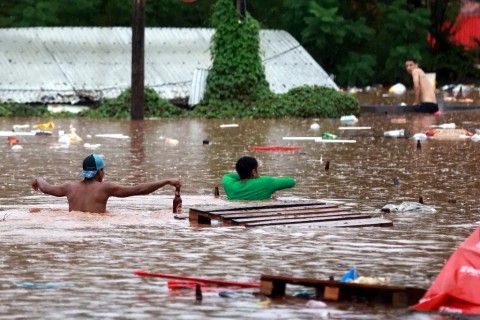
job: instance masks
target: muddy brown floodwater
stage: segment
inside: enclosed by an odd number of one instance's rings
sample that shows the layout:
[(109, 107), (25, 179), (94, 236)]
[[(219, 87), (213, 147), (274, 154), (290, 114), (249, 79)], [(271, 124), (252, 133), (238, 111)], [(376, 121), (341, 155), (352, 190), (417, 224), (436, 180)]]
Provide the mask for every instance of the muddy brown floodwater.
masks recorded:
[[(21, 150), (11, 149), (6, 137), (2, 137), (0, 184), (1, 289), (0, 319), (7, 319), (314, 319), (441, 319), (433, 316), (410, 313), (406, 310), (364, 305), (342, 306), (331, 304), (322, 309), (307, 308), (303, 299), (276, 300), (268, 307), (253, 295), (243, 295), (238, 298), (221, 298), (217, 289), (204, 290), (202, 304), (195, 303), (194, 290), (173, 291), (166, 288), (167, 280), (138, 278), (131, 271), (139, 270), (227, 280), (258, 280), (261, 274), (319, 278), (340, 277), (354, 265), (362, 276), (389, 277), (391, 283), (427, 288), (458, 245), (480, 225), (479, 184), (480, 144), (468, 140), (422, 141), (420, 150), (414, 140), (382, 137), (385, 130), (404, 129), (413, 133), (426, 131), (430, 125), (454, 122), (457, 126), (473, 131), (480, 128), (480, 112), (446, 113), (438, 117), (419, 115), (395, 116), (363, 115), (355, 126), (370, 126), (371, 130), (340, 130), (339, 120), (300, 119), (252, 120), (151, 120), (139, 122), (122, 121), (56, 120), (53, 136), (19, 136)], [(384, 205), (418, 200), (421, 195), (426, 204), (434, 207), (438, 213), (391, 213), (382, 215), (393, 221), (393, 227), (379, 227), (332, 229), (313, 227), (268, 227), (245, 229), (241, 227), (194, 227), (184, 220), (175, 220), (170, 212), (174, 190), (168, 186), (148, 196), (109, 200), (109, 214), (69, 213), (66, 200), (31, 191), (30, 182), (37, 175), (52, 183), (78, 180), (83, 158), (93, 152), (103, 155), (106, 165), (106, 180), (129, 184), (170, 177), (181, 177), (184, 210), (198, 205), (227, 203), (220, 185), (220, 199), (213, 198), (214, 187), (219, 185), (222, 174), (233, 171), (235, 162), (240, 156), (251, 155), (259, 158), (261, 175), (290, 175), (298, 181), (296, 187), (278, 192), (280, 198), (303, 198), (341, 201), (359, 211), (375, 211), (375, 216), (382, 216), (380, 210)], [(282, 140), (288, 136), (320, 136), (326, 131), (357, 142), (344, 144)], [(66, 148), (58, 144), (58, 130), (68, 131), (71, 125), (83, 140)], [(270, 152), (250, 151), (251, 146), (299, 146), (300, 152)], [(10, 130), (14, 124), (37, 124), (41, 119), (0, 119), (0, 130)], [(122, 134), (129, 137), (124, 139), (95, 136), (99, 134)], [(237, 123), (238, 127), (220, 128), (221, 124)], [(320, 124), (320, 130), (309, 130), (312, 123)], [(304, 289), (289, 287), (290, 294)], [(324, 171), (326, 160), (330, 162), (330, 170)], [(89, 146), (100, 144), (95, 150), (85, 148)]]

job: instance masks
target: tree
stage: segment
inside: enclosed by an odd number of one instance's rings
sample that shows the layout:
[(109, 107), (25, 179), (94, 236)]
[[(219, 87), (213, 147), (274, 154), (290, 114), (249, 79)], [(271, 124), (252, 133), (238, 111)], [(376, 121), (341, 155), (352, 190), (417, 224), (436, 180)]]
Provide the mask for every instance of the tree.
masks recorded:
[(220, 105), (226, 101), (236, 101), (243, 104), (258, 100), (271, 94), (265, 75), (264, 69), (260, 55), (260, 42), (259, 35), (260, 27), (257, 21), (248, 14), (243, 18), (232, 4), (232, 0), (217, 0), (212, 17), (212, 24), (217, 29), (212, 39), (211, 51), (213, 63), (207, 79), (207, 86), (203, 102), (212, 105)]

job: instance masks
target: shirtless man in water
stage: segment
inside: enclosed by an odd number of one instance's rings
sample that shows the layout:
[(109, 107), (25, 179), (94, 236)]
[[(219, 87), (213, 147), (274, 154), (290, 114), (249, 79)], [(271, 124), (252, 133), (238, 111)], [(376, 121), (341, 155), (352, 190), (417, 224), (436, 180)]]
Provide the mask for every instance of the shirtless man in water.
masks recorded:
[(179, 179), (170, 179), (160, 180), (153, 182), (140, 184), (133, 186), (124, 186), (114, 183), (102, 183), (104, 176), (104, 162), (100, 156), (92, 154), (84, 159), (83, 164), (83, 170), (80, 175), (85, 178), (83, 181), (71, 183), (65, 183), (61, 185), (52, 185), (48, 183), (41, 178), (36, 178), (32, 183), (32, 187), (35, 191), (39, 190), (44, 193), (58, 197), (66, 196), (69, 204), (69, 211), (78, 211), (96, 213), (105, 213), (107, 202), (110, 196), (119, 197), (126, 197), (149, 194), (166, 185), (170, 185), (176, 187), (180, 187), (181, 183)]
[(438, 111), (438, 107), (434, 89), (433, 85), (427, 77), (423, 70), (417, 66), (418, 64), (415, 59), (411, 58), (407, 58), (405, 64), (405, 66), (408, 73), (412, 75), (413, 82), (415, 95), (415, 112), (434, 113)]

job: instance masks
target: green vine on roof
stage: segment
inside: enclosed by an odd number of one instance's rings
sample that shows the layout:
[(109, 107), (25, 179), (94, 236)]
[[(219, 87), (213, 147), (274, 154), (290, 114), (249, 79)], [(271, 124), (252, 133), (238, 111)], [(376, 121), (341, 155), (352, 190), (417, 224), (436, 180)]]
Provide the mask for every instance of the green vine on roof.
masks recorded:
[(218, 0), (214, 6), (212, 18), (212, 23), (216, 31), (213, 37), (211, 49), (213, 64), (207, 79), (207, 86), (203, 102), (213, 108), (219, 108), (227, 102), (248, 105), (252, 102), (269, 97), (271, 94), (260, 55), (259, 23), (247, 13), (245, 17), (241, 17), (239, 13), (233, 5), (231, 0)]

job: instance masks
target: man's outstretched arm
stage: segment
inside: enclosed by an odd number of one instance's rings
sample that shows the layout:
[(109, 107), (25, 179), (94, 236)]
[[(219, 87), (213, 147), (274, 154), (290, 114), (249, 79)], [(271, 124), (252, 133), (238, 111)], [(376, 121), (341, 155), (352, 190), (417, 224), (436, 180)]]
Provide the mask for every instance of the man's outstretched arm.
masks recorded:
[(67, 195), (68, 186), (69, 184), (68, 183), (60, 185), (53, 185), (48, 183), (42, 178), (37, 178), (33, 180), (32, 184), (32, 188), (36, 191), (40, 190), (43, 193), (58, 197), (62, 197)]
[(139, 195), (144, 195), (149, 194), (161, 188), (166, 185), (170, 185), (176, 187), (180, 187), (181, 183), (179, 179), (163, 179), (165, 180), (160, 180), (148, 183), (139, 184), (134, 186), (124, 186), (117, 184), (112, 183), (108, 184), (108, 192), (111, 196), (120, 197), (127, 197)]

